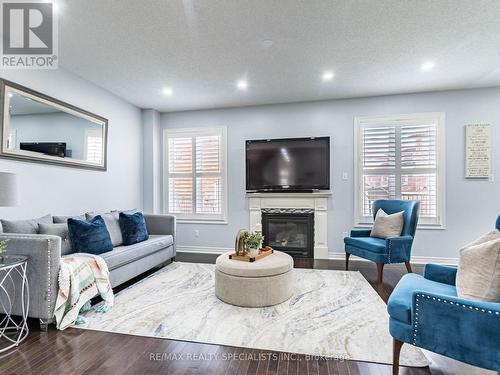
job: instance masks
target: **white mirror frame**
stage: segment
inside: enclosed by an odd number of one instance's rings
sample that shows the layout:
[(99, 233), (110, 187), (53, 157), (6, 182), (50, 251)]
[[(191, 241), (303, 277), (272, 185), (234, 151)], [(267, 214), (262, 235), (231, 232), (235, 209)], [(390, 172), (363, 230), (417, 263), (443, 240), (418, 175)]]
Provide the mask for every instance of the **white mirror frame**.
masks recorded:
[[(0, 79), (0, 111), (2, 118), (2, 127), (1, 136), (0, 157), (49, 164), (62, 165), (70, 167), (107, 171), (107, 151), (108, 129), (108, 120), (104, 118), (54, 98), (28, 88), (6, 80)], [(8, 93), (15, 93), (45, 104), (72, 115), (80, 117), (100, 125), (103, 127), (103, 149), (102, 162), (98, 164), (87, 161), (67, 158), (63, 159), (56, 156), (45, 155), (23, 150), (13, 150), (8, 148), (9, 134), (9, 110), (8, 112), (10, 98)]]

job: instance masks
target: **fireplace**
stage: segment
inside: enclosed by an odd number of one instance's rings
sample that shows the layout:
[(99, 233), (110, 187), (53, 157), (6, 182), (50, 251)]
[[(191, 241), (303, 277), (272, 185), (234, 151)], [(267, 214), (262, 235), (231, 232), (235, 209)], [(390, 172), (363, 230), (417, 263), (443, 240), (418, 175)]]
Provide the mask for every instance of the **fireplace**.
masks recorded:
[(276, 250), (282, 251), (294, 257), (307, 258), (314, 258), (314, 210), (306, 209), (262, 209), (262, 231), (265, 238), (264, 245), (270, 246)]
[(261, 224), (263, 225), (262, 219), (265, 214), (312, 214), (314, 218), (312, 225), (313, 233), (309, 238), (309, 246), (313, 247), (312, 255), (314, 259), (329, 259), (328, 238), (328, 219), (329, 215), (328, 202), (332, 195), (330, 192), (296, 193), (285, 192), (281, 193), (277, 192), (268, 193), (264, 192), (247, 193), (250, 229), (253, 231), (262, 229)]

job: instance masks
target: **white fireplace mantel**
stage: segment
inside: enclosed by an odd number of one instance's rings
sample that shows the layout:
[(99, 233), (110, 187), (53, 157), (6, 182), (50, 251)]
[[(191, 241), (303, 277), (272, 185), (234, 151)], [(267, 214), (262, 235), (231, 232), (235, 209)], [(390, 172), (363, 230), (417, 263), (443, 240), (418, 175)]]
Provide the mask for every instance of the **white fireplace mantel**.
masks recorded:
[(314, 259), (328, 259), (327, 230), (328, 199), (332, 196), (332, 192), (294, 193), (245, 193), (249, 203), (250, 221), (250, 226), (251, 230), (255, 230), (257, 224), (261, 223), (262, 213), (262, 209), (271, 208), (314, 209)]

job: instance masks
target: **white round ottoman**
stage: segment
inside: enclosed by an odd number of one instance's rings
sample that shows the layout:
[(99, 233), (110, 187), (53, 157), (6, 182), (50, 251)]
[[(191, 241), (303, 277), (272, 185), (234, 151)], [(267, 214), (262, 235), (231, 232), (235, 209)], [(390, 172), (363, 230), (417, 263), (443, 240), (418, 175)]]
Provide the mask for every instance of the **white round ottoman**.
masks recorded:
[(274, 253), (260, 260), (253, 262), (247, 262), (229, 259), (230, 252), (221, 255), (216, 259), (215, 280), (215, 295), (221, 300), (229, 304), (245, 307), (261, 307), (270, 306), (282, 303), (290, 298), (292, 294), (292, 278), (293, 260), (291, 256), (282, 252), (274, 251)]

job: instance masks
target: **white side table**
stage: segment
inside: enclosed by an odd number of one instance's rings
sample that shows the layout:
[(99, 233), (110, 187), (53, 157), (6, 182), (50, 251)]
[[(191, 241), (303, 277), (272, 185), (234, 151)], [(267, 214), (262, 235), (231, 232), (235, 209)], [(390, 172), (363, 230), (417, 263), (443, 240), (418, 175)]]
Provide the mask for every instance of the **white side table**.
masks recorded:
[[(0, 313), (4, 315), (0, 322), (0, 353), (4, 352), (19, 345), (27, 336), (29, 331), (27, 323), (27, 319), (29, 308), (29, 287), (26, 273), (27, 265), (27, 256), (4, 255), (0, 257)], [(22, 316), (16, 318), (12, 316), (12, 308), (18, 297), (20, 300), (22, 312)], [(19, 278), (22, 280), (19, 286)], [(14, 279), (15, 274), (19, 276)]]

